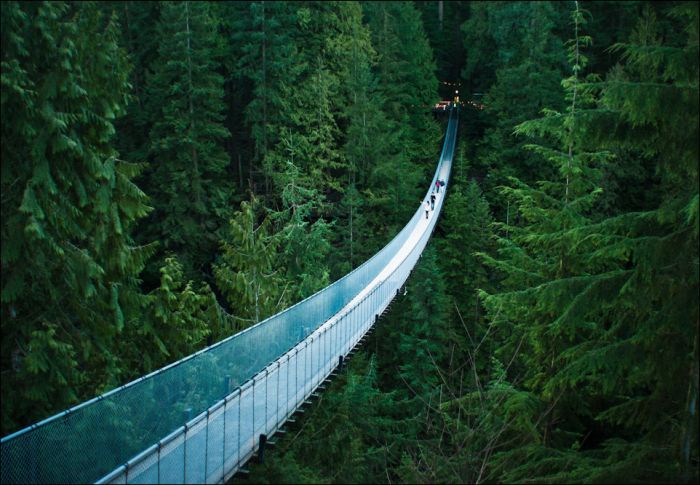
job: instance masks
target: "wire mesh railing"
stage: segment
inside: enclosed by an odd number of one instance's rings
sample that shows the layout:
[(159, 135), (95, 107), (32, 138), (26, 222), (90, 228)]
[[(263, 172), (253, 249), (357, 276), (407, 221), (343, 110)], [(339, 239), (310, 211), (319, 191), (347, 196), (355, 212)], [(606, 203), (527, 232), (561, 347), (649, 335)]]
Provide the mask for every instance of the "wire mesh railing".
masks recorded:
[[(0, 475), (3, 483), (78, 483), (99, 481), (113, 483), (212, 483), (227, 479), (256, 452), (260, 435), (271, 435), (309, 396), (337, 365), (339, 356), (346, 356), (386, 307), (405, 281), (428, 240), (436, 222), (444, 197), (439, 197), (432, 217), (425, 224), (421, 207), (393, 240), (360, 267), (312, 296), (248, 329), (151, 374), (2, 439)], [(438, 179), (448, 180), (456, 138), (457, 116), (453, 111), (450, 117), (440, 160), (431, 185)]]

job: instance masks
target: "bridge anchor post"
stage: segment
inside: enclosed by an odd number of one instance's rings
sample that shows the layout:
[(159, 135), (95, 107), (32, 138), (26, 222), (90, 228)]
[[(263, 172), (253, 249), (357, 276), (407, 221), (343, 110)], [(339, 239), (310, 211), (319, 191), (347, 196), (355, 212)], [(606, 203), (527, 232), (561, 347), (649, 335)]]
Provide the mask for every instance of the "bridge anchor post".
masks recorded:
[(258, 456), (257, 454), (258, 459), (258, 463), (262, 464), (264, 461), (264, 451), (267, 440), (267, 438), (266, 434), (260, 434), (259, 437)]

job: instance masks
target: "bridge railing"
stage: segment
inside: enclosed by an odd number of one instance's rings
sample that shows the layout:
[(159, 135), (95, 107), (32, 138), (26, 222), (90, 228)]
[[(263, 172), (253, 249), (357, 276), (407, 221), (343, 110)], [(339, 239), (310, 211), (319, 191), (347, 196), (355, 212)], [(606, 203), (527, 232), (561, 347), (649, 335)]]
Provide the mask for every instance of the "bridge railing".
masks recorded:
[[(101, 483), (216, 483), (227, 480), (261, 447), (260, 436), (271, 436), (309, 397), (339, 363), (339, 357), (346, 356), (373, 324), (405, 283), (427, 243), (435, 226), (445, 196), (438, 198), (435, 212), (420, 237), (388, 276), (373, 285), (361, 299), (343, 310), (305, 339), (268, 366), (227, 397), (159, 443), (153, 446), (104, 478)], [(432, 184), (443, 171), (442, 179), (447, 181), (449, 177), (449, 166), (441, 171), (442, 161), (450, 165), (455, 141), (449, 130), (445, 142), (448, 159), (445, 150)], [(413, 217), (419, 221), (423, 214), (422, 206)]]
[[(282, 312), (217, 344), (140, 379), (3, 439), (2, 444), (2, 483), (23, 482), (42, 483), (99, 481), (114, 483), (210, 483), (226, 479), (256, 452), (260, 435), (271, 435), (309, 396), (337, 365), (339, 356), (347, 354), (389, 303), (404, 282), (430, 236), (442, 203), (441, 197), (428, 229), (389, 277), (365, 290), (402, 247), (422, 217), (422, 208), (418, 209), (410, 221), (388, 245), (360, 267), (314, 295)], [(448, 177), (456, 133), (456, 116), (452, 115), (432, 186), (446, 164)], [(361, 300), (347, 304), (364, 290)]]

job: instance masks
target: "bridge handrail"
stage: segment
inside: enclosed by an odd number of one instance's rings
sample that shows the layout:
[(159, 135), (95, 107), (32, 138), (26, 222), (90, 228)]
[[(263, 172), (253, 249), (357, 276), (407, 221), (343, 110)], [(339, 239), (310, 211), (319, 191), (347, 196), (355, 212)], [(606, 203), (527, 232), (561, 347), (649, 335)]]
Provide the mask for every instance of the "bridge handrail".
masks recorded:
[[(95, 413), (95, 409), (103, 409), (119, 412), (120, 405), (130, 410), (146, 405), (140, 400), (134, 399), (135, 403), (119, 402), (120, 397), (125, 395), (124, 391), (130, 390), (138, 385), (148, 390), (147, 386), (157, 387), (158, 383), (153, 383), (155, 376), (163, 376), (165, 383), (161, 383), (162, 389), (150, 389), (151, 393), (164, 392), (168, 394), (194, 394), (193, 390), (182, 385), (182, 382), (168, 383), (167, 378), (183, 368), (183, 364), (192, 362), (191, 375), (175, 376), (172, 380), (186, 381), (196, 375), (197, 379), (191, 384), (198, 390), (196, 386), (201, 384), (201, 369), (194, 368), (198, 363), (202, 367), (209, 365), (216, 365), (216, 350), (245, 338), (252, 341), (257, 334), (265, 334), (264, 330), (280, 320), (279, 326), (286, 325), (282, 318), (293, 314), (295, 309), (309, 307), (318, 300), (324, 307), (316, 310), (317, 317), (314, 324), (305, 328), (296, 322), (292, 322), (281, 330), (293, 330), (285, 341), (268, 353), (274, 357), (262, 364), (258, 354), (252, 356), (258, 360), (245, 367), (237, 381), (230, 382), (224, 375), (227, 371), (224, 367), (216, 367), (216, 383), (210, 382), (209, 388), (202, 391), (215, 392), (196, 405), (201, 409), (207, 409), (192, 419), (186, 414), (171, 416), (170, 422), (163, 425), (162, 428), (176, 429), (167, 435), (172, 436), (182, 430), (183, 426), (176, 427), (169, 423), (186, 421), (191, 426), (231, 396), (231, 386), (241, 392), (250, 381), (255, 382), (255, 376), (278, 360), (280, 354), (285, 355), (303, 342), (305, 338), (325, 323), (342, 308), (385, 267), (387, 260), (410, 233), (421, 214), (420, 207), (405, 227), (381, 250), (360, 266), (335, 282), (307, 298), (247, 329), (171, 364), (86, 402), (75, 406), (22, 430), (2, 438), (2, 482), (26, 481), (33, 482), (48, 481), (65, 481), (67, 475), (71, 481), (95, 480), (119, 464), (117, 456), (134, 456), (134, 448), (124, 449), (120, 439), (148, 442), (149, 438), (143, 437), (137, 438), (143, 431), (136, 422), (130, 428), (129, 423), (123, 424), (117, 415), (113, 426), (122, 435), (109, 437), (98, 443), (93, 442), (98, 438), (90, 437), (90, 413)], [(120, 450), (112, 456), (112, 463), (101, 467), (104, 471), (93, 470), (90, 476), (85, 470), (86, 465), (95, 465), (94, 460), (82, 455), (81, 445), (88, 446), (95, 448), (109, 449), (116, 448)], [(451, 113), (449, 124), (439, 163), (430, 187), (434, 186), (442, 167), (450, 136), (450, 129), (455, 121), (455, 113)], [(72, 464), (72, 469), (66, 469), (67, 464), (63, 463), (63, 458), (56, 458), (59, 449), (63, 450), (68, 449), (67, 453), (79, 454), (82, 460)], [(337, 288), (338, 294), (345, 289), (344, 285), (355, 286), (358, 290), (336, 295), (338, 302), (321, 301), (321, 297)], [(160, 438), (168, 433), (158, 431), (158, 435), (149, 442), (154, 443), (147, 451), (163, 442)], [(105, 423), (101, 412), (97, 412), (93, 429), (98, 428)], [(69, 439), (72, 431), (79, 439), (66, 444), (64, 439)], [(182, 404), (182, 400), (167, 404), (175, 409)], [(15, 462), (23, 463), (28, 470), (19, 470)], [(87, 415), (87, 424), (80, 422), (80, 415)], [(226, 388), (222, 390), (218, 377), (225, 381)], [(171, 413), (189, 411), (174, 409)], [(51, 472), (51, 470), (63, 471), (65, 474)], [(133, 416), (126, 416), (127, 419), (138, 420)], [(42, 435), (40, 430), (51, 429)], [(42, 455), (48, 464), (41, 462)], [(234, 374), (229, 364), (228, 372)], [(173, 392), (169, 384), (176, 388)], [(85, 442), (80, 443), (81, 435)], [(454, 135), (451, 143), (454, 147)], [(351, 281), (355, 275), (357, 281)], [(235, 349), (243, 352), (247, 349)], [(28, 442), (22, 449), (22, 443)], [(50, 462), (56, 462), (53, 468)], [(54, 434), (53, 428), (58, 428)]]

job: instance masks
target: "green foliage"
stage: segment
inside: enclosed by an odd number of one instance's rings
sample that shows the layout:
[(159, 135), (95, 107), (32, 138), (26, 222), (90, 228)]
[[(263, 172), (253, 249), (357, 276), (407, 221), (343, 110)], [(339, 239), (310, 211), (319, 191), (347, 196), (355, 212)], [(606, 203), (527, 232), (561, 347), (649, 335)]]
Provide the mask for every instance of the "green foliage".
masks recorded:
[[(420, 11), (423, 24), (435, 57), (437, 68), (437, 76), (440, 81), (453, 84), (459, 80), (465, 57), (460, 27), (470, 13), (469, 4), (474, 2), (454, 1), (445, 2), (429, 1), (413, 2), (416, 9)], [(454, 94), (455, 87), (444, 85), (441, 90), (450, 95)], [(440, 18), (440, 8), (442, 12), (442, 18)]]
[[(697, 330), (698, 312), (697, 230), (692, 224), (693, 201), (697, 196), (697, 142), (697, 76), (697, 6), (672, 8), (669, 21), (688, 34), (689, 43), (680, 37), (663, 44), (652, 12), (645, 13), (629, 44), (622, 46), (624, 63), (613, 71), (607, 82), (581, 81), (580, 72), (586, 61), (579, 50), (588, 40), (578, 32), (583, 19), (577, 7), (574, 16), (576, 39), (571, 45), (573, 75), (564, 82), (570, 104), (565, 115), (549, 110), (544, 118), (519, 125), (520, 132), (557, 141), (556, 147), (532, 145), (560, 173), (558, 180), (542, 181), (537, 190), (514, 180), (516, 186), (503, 190), (518, 206), (519, 224), (506, 226), (509, 238), (502, 238), (499, 258), (484, 258), (505, 275), (502, 291), (483, 297), (493, 323), (504, 336), (497, 354), (503, 361), (514, 356), (507, 377), (544, 408), (533, 430), (518, 432), (516, 441), (494, 455), (491, 465), (494, 480), (518, 481), (533, 478), (541, 482), (653, 479), (662, 481), (691, 480), (690, 462), (697, 453), (697, 443), (689, 431), (697, 420), (692, 403), (697, 391)], [(606, 148), (622, 148), (630, 156), (653, 158), (661, 176), (662, 198), (658, 206), (605, 218), (596, 213), (596, 186), (611, 160)], [(583, 443), (593, 434), (592, 443)]]
[(407, 130), (401, 138), (404, 150), (415, 155), (420, 161), (434, 161), (434, 147), (441, 134), (428, 112), (436, 97), (438, 82), (435, 76), (435, 61), (421, 21), (420, 14), (410, 2), (370, 2), (362, 6), (372, 34), (372, 39), (374, 47), (380, 57), (377, 72), (384, 96), (387, 100), (385, 110), (389, 119), (397, 123), (401, 129)]
[(255, 198), (250, 202), (241, 202), (241, 210), (229, 221), (228, 236), (221, 243), (222, 254), (219, 261), (213, 265), (217, 285), (225, 295), (232, 308), (239, 330), (250, 326), (284, 309), (289, 299), (288, 291), (277, 264), (279, 260), (277, 253), (280, 242), (278, 236), (271, 233), (269, 217), (265, 217), (258, 225), (256, 212), (257, 204)]
[(374, 144), (378, 148), (376, 162), (368, 166), (363, 193), (366, 194), (368, 221), (372, 226), (372, 233), (379, 235), (383, 243), (388, 242), (412, 215), (429, 179), (427, 175), (433, 168), (441, 132), (427, 111), (437, 97), (437, 80), (435, 76), (435, 62), (418, 12), (414, 6), (407, 2), (369, 2), (363, 5), (363, 13), (371, 32), (371, 40), (378, 57), (376, 72), (381, 98), (375, 101), (382, 104), (383, 117), (375, 118), (375, 124), (380, 130)]
[(388, 341), (399, 347), (395, 351), (395, 365), (398, 366), (400, 378), (409, 389), (410, 395), (418, 399), (425, 399), (440, 391), (440, 370), (445, 368), (451, 350), (449, 334), (443, 322), (447, 321), (448, 310), (443, 278), (438, 266), (436, 252), (431, 248), (425, 248), (421, 261), (415, 269), (415, 277), (411, 283), (407, 285), (407, 290), (412, 296), (406, 312), (388, 335)]
[(346, 15), (341, 19), (342, 35), (333, 41), (338, 54), (337, 59), (346, 61), (338, 64), (342, 104), (338, 123), (344, 135), (342, 151), (347, 163), (347, 174), (342, 186), (343, 195), (338, 208), (334, 213), (339, 250), (336, 254), (339, 276), (348, 272), (369, 258), (379, 241), (373, 241), (372, 219), (367, 200), (371, 195), (368, 180), (371, 170), (392, 154), (387, 151), (393, 138), (392, 127), (382, 109), (386, 101), (380, 91), (377, 77), (373, 70), (377, 62), (377, 54), (371, 44), (370, 30), (362, 23), (362, 12), (359, 4), (354, 4), (353, 8), (345, 10)]
[[(496, 71), (501, 63), (500, 57), (504, 55), (501, 49), (494, 49), (496, 32), (499, 25), (504, 25), (501, 29), (506, 31), (513, 30), (505, 26), (511, 24), (502, 21), (496, 22), (494, 18), (496, 10), (490, 2), (472, 2), (470, 6), (469, 17), (461, 26), (461, 30), (464, 36), (463, 43), (465, 54), (464, 67), (461, 74), (466, 84), (467, 92), (472, 92), (484, 93), (494, 84)], [(498, 55), (492, 55), (495, 50)]]
[[(229, 40), (227, 64), (231, 64), (229, 70), (252, 83), (251, 96), (245, 107), (245, 117), (254, 146), (253, 160), (257, 166), (251, 168), (251, 177), (254, 188), (261, 182), (255, 179), (261, 175), (270, 176), (261, 171), (262, 162), (268, 151), (277, 141), (279, 136), (276, 127), (280, 120), (280, 112), (285, 103), (282, 90), (283, 83), (287, 82), (294, 83), (298, 67), (291, 65), (296, 53), (291, 37), (296, 27), (295, 5), (285, 2), (242, 2), (234, 4), (239, 10), (229, 13), (231, 36)], [(265, 179), (265, 192), (270, 190), (269, 179)]]
[(428, 453), (437, 443), (435, 436), (436, 426), (431, 409), (444, 397), (439, 393), (446, 392), (441, 374), (453, 355), (450, 335), (442, 324), (446, 319), (447, 310), (441, 273), (438, 269), (435, 252), (428, 249), (408, 286), (408, 297), (399, 297), (391, 314), (380, 322), (376, 335), (367, 346), (368, 350), (355, 354), (336, 382), (323, 393), (318, 403), (306, 411), (298, 429), (289, 430), (286, 438), (279, 440), (274, 451), (268, 455), (264, 464), (253, 468), (252, 480), (263, 483), (374, 483), (395, 482), (404, 476), (404, 468), (421, 462), (422, 451)]
[(544, 108), (561, 110), (564, 105), (564, 94), (559, 85), (566, 66), (566, 54), (558, 34), (558, 29), (564, 3), (548, 2), (513, 3), (485, 2), (473, 5), (473, 14), (463, 26), (467, 59), (463, 75), (468, 81), (473, 70), (478, 71), (479, 92), (484, 93), (484, 137), (478, 142), (477, 155), (473, 161), (474, 169), (483, 181), (483, 189), (491, 201), (494, 212), (501, 220), (508, 209), (507, 202), (499, 198), (496, 187), (505, 183), (510, 175), (528, 182), (550, 178), (547, 166), (542, 166), (539, 158), (522, 152), (524, 142), (513, 135), (513, 127), (522, 122), (539, 116)]
[(264, 465), (255, 468), (251, 479), (261, 483), (379, 483), (391, 478), (393, 465), (399, 457), (409, 435), (415, 428), (415, 418), (409, 415), (406, 407), (395, 392), (384, 392), (379, 389), (375, 359), (359, 353), (331, 387), (308, 413), (301, 425), (301, 429), (289, 438), (280, 440), (276, 449)]
[(444, 207), (440, 228), (445, 231), (444, 238), (439, 240), (440, 252), (441, 257), (439, 263), (445, 275), (448, 293), (453, 297), (463, 313), (470, 315), (474, 313), (476, 301), (475, 288), (484, 288), (488, 283), (488, 274), (476, 256), (475, 252), (488, 253), (492, 246), (490, 225), (492, 221), (488, 204), (484, 198), (477, 183), (473, 179), (464, 187), (460, 181), (454, 180)]
[(162, 5), (157, 31), (159, 41), (158, 54), (152, 65), (153, 74), (149, 76), (147, 86), (151, 113), (152, 127), (149, 135), (151, 167), (144, 182), (144, 187), (152, 198), (155, 212), (145, 223), (142, 238), (161, 240), (164, 250), (174, 251), (183, 263), (187, 276), (205, 279), (220, 237), (219, 230), (224, 224), (232, 186), (226, 171), (230, 159), (223, 147), (223, 141), (230, 135), (223, 125), (223, 78), (217, 71), (220, 65), (220, 53), (222, 41), (218, 32), (218, 20), (212, 13), (210, 4), (200, 2), (166, 3)]
[(165, 264), (160, 270), (161, 275), (160, 286), (147, 295), (142, 318), (128, 326), (124, 338), (130, 344), (124, 348), (125, 357), (132, 375), (137, 376), (143, 375), (200, 349), (208, 336), (216, 333), (221, 337), (220, 327), (225, 324), (214, 295), (207, 284), (203, 283), (200, 289), (195, 290), (193, 281), (184, 282), (182, 266), (175, 257), (166, 257)]
[[(301, 300), (362, 263), (394, 235), (412, 214), (434, 165), (441, 130), (428, 112), (438, 93), (436, 73), (452, 82), (461, 68), (464, 93), (487, 92), (485, 112), (463, 111), (475, 133), (457, 161), (434, 246), (429, 247), (366, 352), (360, 352), (302, 425), (255, 474), (261, 482), (535, 482), (697, 481), (698, 349), (698, 3), (598, 2), (584, 4), (558, 2), (445, 2), (442, 26), (437, 17), (438, 2), (252, 2), (202, 2), (4, 3), (2, 13), (2, 293), (2, 430), (6, 433), (180, 358)], [(137, 245), (131, 240), (161, 243), (164, 252), (143, 270), (156, 244)], [(230, 206), (243, 197), (246, 175), (251, 196), (232, 217)], [(214, 291), (226, 298), (232, 316), (219, 307)]]
[(31, 3), (9, 3), (3, 6), (2, 23), (2, 251), (2, 354), (3, 386), (2, 427), (4, 432), (40, 419), (91, 395), (95, 388), (120, 372), (114, 349), (125, 322), (140, 303), (136, 279), (153, 248), (134, 245), (129, 234), (134, 221), (149, 213), (145, 194), (131, 182), (141, 168), (118, 159), (110, 143), (114, 131), (113, 120), (124, 113), (128, 89), (125, 53), (117, 46), (118, 30), (117, 18), (102, 16), (93, 4)]
[(300, 301), (329, 284), (329, 273), (326, 260), (331, 248), (329, 242), (330, 226), (321, 217), (312, 223), (310, 222), (316, 208), (320, 206), (320, 197), (316, 189), (304, 186), (298, 168), (288, 162), (287, 170), (283, 173), (275, 176), (276, 185), (283, 187), (282, 194), (283, 210), (271, 215), (279, 228), (274, 235), (280, 242), (280, 253), (276, 265), (287, 270), (283, 277), (289, 289), (290, 301), (295, 302)]
[(99, 3), (105, 10), (119, 15), (121, 27), (120, 45), (127, 51), (131, 68), (129, 72), (130, 98), (129, 108), (125, 115), (115, 121), (115, 147), (130, 162), (139, 163), (147, 160), (150, 148), (149, 134), (154, 122), (159, 119), (160, 107), (147, 91), (147, 78), (155, 60), (158, 56), (159, 40), (157, 30), (162, 2), (144, 1), (123, 2), (109, 1)]
[(459, 388), (469, 389), (480, 386), (477, 376), (487, 372), (491, 353), (494, 346), (488, 336), (489, 329), (484, 320), (484, 312), (477, 295), (478, 290), (494, 290), (493, 274), (477, 255), (482, 254), (492, 254), (495, 250), (491, 225), (492, 221), (489, 206), (476, 182), (472, 180), (466, 184), (458, 174), (454, 174), (438, 228), (444, 237), (436, 239), (439, 255), (438, 264), (444, 275), (450, 323), (455, 330), (452, 340), (455, 345), (451, 374), (450, 385)]

